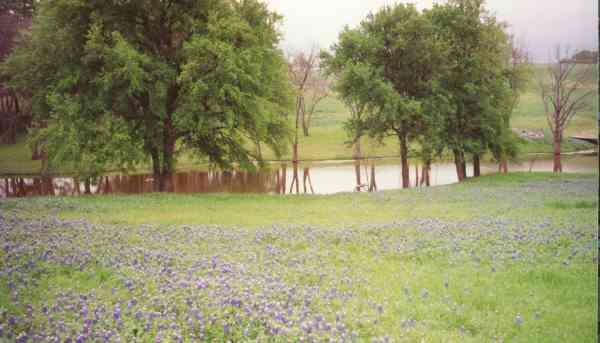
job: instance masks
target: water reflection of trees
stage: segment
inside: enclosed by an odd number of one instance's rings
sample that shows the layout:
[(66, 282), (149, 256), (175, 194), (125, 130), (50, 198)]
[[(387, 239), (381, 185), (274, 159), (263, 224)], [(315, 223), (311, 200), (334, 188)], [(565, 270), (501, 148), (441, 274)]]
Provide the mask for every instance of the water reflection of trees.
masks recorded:
[[(365, 191), (370, 192), (377, 192), (377, 187), (375, 167), (375, 163), (373, 162), (369, 163), (366, 159), (361, 163), (361, 159), (357, 159), (354, 164), (355, 176), (355, 180), (356, 184), (354, 189), (357, 192)], [(362, 182), (362, 171), (361, 167), (364, 168), (365, 182)]]
[(13, 177), (9, 178), (4, 178), (3, 182), (0, 185), (0, 197), (20, 197), (43, 196), (50, 196), (55, 195), (55, 186), (52, 177), (34, 178)]
[[(376, 161), (362, 159), (355, 162), (340, 172), (339, 176), (351, 174), (346, 181), (336, 176), (328, 181), (320, 180), (321, 184), (311, 181), (316, 168), (301, 167), (297, 164), (292, 164), (292, 170), (284, 163), (269, 170), (253, 173), (237, 171), (226, 172), (215, 170), (191, 172), (174, 174), (169, 181), (171, 191), (177, 193), (258, 193), (281, 194), (304, 194), (315, 193), (324, 189), (339, 191), (351, 189), (362, 192), (377, 192), (382, 181), (384, 188), (389, 187), (391, 183), (386, 181), (386, 176), (393, 172), (395, 177), (400, 175), (388, 168), (380, 169), (378, 174)], [(63, 196), (77, 196), (85, 193), (85, 187), (92, 194), (134, 194), (154, 192), (152, 175), (105, 175), (90, 181), (87, 188), (85, 183), (70, 177), (12, 177), (0, 178), (0, 197)], [(411, 183), (411, 187), (427, 187), (434, 184), (445, 184), (457, 181), (443, 177), (444, 172), (449, 175), (450, 170), (440, 164), (435, 164), (428, 168), (421, 166), (411, 167), (411, 174), (415, 176)], [(552, 171), (552, 161), (535, 156), (532, 160), (526, 161), (511, 166), (516, 170), (529, 171)], [(566, 165), (570, 171), (596, 171), (597, 159), (593, 158), (589, 162), (582, 163), (579, 157), (574, 156), (564, 160)], [(495, 172), (496, 164), (486, 164), (483, 170), (484, 174)], [(329, 184), (324, 185), (323, 182), (334, 182), (333, 186)], [(401, 180), (395, 186), (400, 189)], [(319, 174), (319, 167), (315, 171)], [(354, 180), (351, 176), (354, 172)]]
[[(87, 183), (70, 177), (37, 177), (33, 178), (15, 177), (4, 178), (0, 180), (0, 197), (6, 198), (40, 196), (72, 196), (84, 194), (136, 194), (153, 192), (154, 180), (151, 175), (111, 175), (100, 177)], [(236, 171), (227, 172), (217, 171), (208, 171), (181, 173), (175, 174), (167, 181), (169, 192), (182, 193), (285, 193), (285, 166), (282, 171), (280, 170), (255, 173)]]
[[(301, 194), (300, 183), (300, 178), (299, 165), (297, 162), (293, 162), (292, 177), (288, 194)], [(302, 176), (302, 190), (305, 195), (309, 193), (314, 194), (315, 192), (313, 186), (309, 167), (303, 167)], [(282, 175), (280, 179), (283, 180), (283, 186), (278, 188), (278, 194), (285, 194), (286, 189), (285, 184), (287, 177), (287, 167), (284, 163), (281, 169)]]

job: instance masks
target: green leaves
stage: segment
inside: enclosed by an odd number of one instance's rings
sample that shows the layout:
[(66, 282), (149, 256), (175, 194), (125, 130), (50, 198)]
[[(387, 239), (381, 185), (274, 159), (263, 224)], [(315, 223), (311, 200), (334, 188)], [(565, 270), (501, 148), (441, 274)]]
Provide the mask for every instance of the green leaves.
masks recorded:
[(481, 154), (490, 148), (497, 155), (512, 156), (516, 154), (509, 130), (509, 122), (516, 95), (524, 81), (522, 70), (511, 70), (511, 45), (504, 26), (487, 13), (480, 0), (455, 0), (443, 5), (435, 5), (432, 9), (419, 12), (414, 6), (401, 4), (386, 7), (366, 17), (359, 27), (352, 29), (347, 28), (339, 35), (339, 42), (332, 46), (332, 53), (322, 53), (326, 71), (337, 76), (337, 91), (352, 110), (353, 116), (345, 126), (352, 138), (367, 134), (380, 139), (389, 135), (397, 135), (403, 145), (406, 140), (416, 140), (421, 148), (418, 153), (426, 163), (447, 148), (460, 157), (466, 153)]
[[(279, 51), (272, 45), (262, 39), (261, 32), (256, 32), (243, 17), (234, 16), (226, 19), (213, 20), (209, 23), (207, 35), (195, 35), (184, 45), (184, 55), (187, 63), (182, 66), (182, 71), (178, 79), (184, 95), (176, 116), (176, 124), (183, 132), (193, 124), (195, 131), (189, 139), (185, 139), (186, 144), (208, 156), (216, 164), (229, 168), (234, 161), (250, 166), (250, 157), (260, 159), (259, 155), (253, 155), (246, 147), (249, 143), (254, 144), (267, 143), (277, 154), (285, 151), (289, 130), (282, 114), (288, 110), (291, 103), (291, 95), (286, 79), (283, 59)], [(225, 145), (221, 148), (205, 142), (212, 141)], [(227, 132), (228, 138), (223, 137), (223, 132)], [(223, 149), (229, 152), (223, 154)]]
[[(172, 174), (177, 151), (175, 147), (186, 146), (221, 167), (230, 168), (236, 163), (250, 168), (260, 156), (252, 151), (252, 146), (269, 145), (277, 152), (284, 152), (288, 142), (289, 130), (283, 116), (291, 106), (291, 92), (286, 77), (285, 62), (277, 47), (279, 36), (275, 26), (279, 18), (262, 3), (254, 0), (235, 2), (216, 0), (188, 2), (136, 1), (121, 2), (59, 0), (41, 3), (30, 36), (7, 63), (6, 69), (13, 87), (27, 87), (33, 93), (36, 119), (47, 121), (47, 129), (41, 130), (39, 136), (56, 160), (77, 164), (95, 155), (97, 171), (113, 165), (123, 165), (123, 159), (139, 160), (137, 153), (152, 157), (155, 173)], [(61, 148), (52, 144), (64, 139), (69, 142), (69, 147)], [(91, 144), (88, 139), (97, 140), (99, 144)]]
[[(338, 76), (337, 90), (347, 104), (356, 106), (363, 110), (359, 118), (353, 118), (346, 127), (353, 131), (350, 135), (358, 135), (360, 131), (381, 139), (389, 135), (413, 137), (431, 133), (427, 126), (436, 125), (435, 121), (426, 119), (429, 114), (424, 112), (424, 104), (431, 97), (443, 97), (443, 93), (436, 92), (439, 87), (436, 71), (440, 70), (444, 56), (443, 46), (436, 39), (433, 25), (424, 14), (418, 12), (413, 5), (399, 5), (386, 7), (379, 12), (368, 16), (358, 29), (345, 29), (341, 34), (339, 42), (331, 48), (335, 51), (333, 55), (324, 54), (325, 66), (329, 72)], [(432, 111), (436, 102), (429, 102), (428, 111)]]

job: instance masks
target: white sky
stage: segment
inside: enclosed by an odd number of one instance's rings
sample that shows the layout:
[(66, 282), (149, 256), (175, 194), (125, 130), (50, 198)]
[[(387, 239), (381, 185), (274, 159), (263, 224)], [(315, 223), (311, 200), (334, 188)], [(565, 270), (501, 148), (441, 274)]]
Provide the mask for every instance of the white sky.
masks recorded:
[[(524, 41), (533, 59), (537, 61), (546, 60), (557, 43), (574, 50), (589, 49), (598, 49), (598, 0), (487, 0), (486, 5), (487, 9), (501, 20), (511, 24), (511, 32), (515, 34), (519, 40)], [(436, 0), (395, 1), (391, 0), (262, 0), (269, 4), (270, 9), (284, 16), (282, 30), (284, 37), (282, 48), (288, 51), (307, 49), (316, 44), (321, 48), (329, 48), (337, 39), (339, 33), (346, 24), (354, 28), (369, 12), (376, 11), (384, 5), (399, 2), (415, 3), (420, 9), (430, 7)]]

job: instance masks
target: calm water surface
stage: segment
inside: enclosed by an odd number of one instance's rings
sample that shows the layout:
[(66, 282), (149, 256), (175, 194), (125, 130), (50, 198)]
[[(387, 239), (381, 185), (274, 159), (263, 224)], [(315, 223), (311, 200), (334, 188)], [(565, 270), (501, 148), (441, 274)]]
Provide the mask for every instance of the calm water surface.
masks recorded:
[[(388, 190), (401, 188), (402, 181), (399, 161), (364, 161), (359, 165), (353, 162), (345, 163), (326, 163), (314, 164), (307, 168), (301, 166), (295, 170), (291, 163), (272, 166), (272, 171), (259, 173), (203, 171), (180, 173), (174, 175), (171, 181), (172, 191), (176, 193), (265, 193), (280, 194), (299, 193), (330, 194), (342, 192)], [(0, 179), (0, 198), (39, 196), (67, 196), (85, 193), (83, 182), (78, 186), (72, 177), (9, 177)], [(112, 175), (99, 178), (89, 189), (93, 194), (139, 194), (153, 191), (153, 180), (151, 175)], [(598, 169), (598, 156), (589, 156), (576, 155), (563, 157), (563, 167), (565, 172), (580, 173), (596, 173)], [(440, 162), (431, 167), (431, 186), (452, 184), (458, 182), (453, 162)], [(548, 156), (530, 157), (527, 162), (509, 164), (509, 171), (552, 171), (552, 161)], [(492, 174), (497, 172), (498, 168), (496, 164), (482, 162), (481, 169), (482, 174)], [(411, 165), (411, 186), (415, 186), (417, 172), (421, 175), (421, 166)], [(470, 177), (473, 173), (472, 165), (468, 165), (467, 172)]]

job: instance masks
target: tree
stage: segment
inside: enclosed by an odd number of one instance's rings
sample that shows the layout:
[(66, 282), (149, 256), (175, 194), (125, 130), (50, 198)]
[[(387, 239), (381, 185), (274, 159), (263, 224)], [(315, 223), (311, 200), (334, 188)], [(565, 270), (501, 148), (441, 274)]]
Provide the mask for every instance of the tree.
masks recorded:
[[(288, 62), (288, 72), (289, 78), (294, 88), (296, 94), (295, 111), (295, 128), (293, 142), (293, 163), (298, 163), (299, 159), (298, 153), (299, 133), (300, 125), (304, 126), (306, 108), (305, 101), (305, 94), (308, 88), (309, 80), (312, 76), (317, 65), (317, 56), (314, 49), (307, 55), (303, 51), (291, 56)], [(292, 187), (294, 182), (298, 182), (297, 175), (293, 176)]]
[(520, 100), (520, 95), (528, 83), (531, 73), (531, 68), (527, 51), (524, 45), (511, 36), (510, 47), (510, 62), (509, 67), (506, 72), (509, 82), (512, 100), (508, 103), (508, 107), (504, 117), (500, 130), (500, 134), (495, 141), (491, 144), (490, 149), (494, 158), (499, 164), (499, 172), (508, 173), (508, 160), (516, 158), (518, 154), (518, 148), (515, 136), (510, 129), (510, 116), (514, 111), (518, 105)]
[[(320, 59), (316, 48), (312, 48), (308, 54), (304, 52), (299, 52), (288, 57), (288, 75), (296, 94), (295, 115), (295, 128), (293, 142), (293, 174), (290, 189), (291, 194), (295, 185), (296, 193), (299, 193), (299, 176), (298, 172), (299, 154), (298, 150), (299, 140), (299, 130), (301, 125), (304, 137), (309, 136), (309, 128), (312, 117), (319, 102), (329, 95), (326, 83), (320, 78), (319, 71)], [(304, 171), (304, 191), (307, 192), (307, 180), (312, 191), (312, 186), (309, 171), (307, 167)]]
[(329, 81), (326, 79), (320, 76), (320, 71), (316, 71), (318, 72), (309, 80), (307, 91), (305, 104), (306, 108), (303, 122), (303, 133), (306, 138), (310, 135), (309, 130), (311, 126), (313, 117), (316, 111), (318, 105), (326, 98), (331, 95), (329, 88)]
[(541, 92), (541, 96), (544, 103), (548, 125), (553, 135), (554, 154), (553, 169), (554, 172), (562, 172), (561, 153), (561, 145), (563, 138), (563, 134), (569, 123), (577, 113), (592, 108), (590, 98), (598, 90), (592, 85), (593, 77), (593, 64), (588, 63), (580, 64), (576, 61), (571, 59), (565, 59), (564, 56), (570, 56), (567, 48), (564, 52), (559, 45), (555, 51), (554, 62), (548, 65), (545, 71), (538, 79)]
[(365, 110), (360, 118), (353, 117), (348, 127), (363, 130), (381, 141), (387, 136), (397, 136), (400, 148), (403, 188), (410, 187), (408, 159), (409, 142), (428, 131), (425, 126), (435, 121), (428, 120), (427, 104), (435, 106), (435, 102), (431, 102), (429, 98), (441, 96), (437, 91), (435, 76), (439, 73), (438, 68), (444, 68), (444, 46), (437, 40), (434, 28), (424, 15), (412, 5), (397, 4), (399, 5), (384, 7), (381, 11), (369, 15), (356, 30), (347, 28), (339, 35), (339, 42), (332, 47), (333, 54), (323, 53), (324, 67), (331, 74), (336, 74), (339, 80), (335, 88), (345, 101), (357, 104)]
[(298, 128), (301, 124), (304, 137), (308, 137), (312, 118), (316, 110), (318, 104), (329, 95), (329, 84), (326, 79), (322, 78), (320, 74), (320, 59), (317, 48), (312, 48), (309, 53), (301, 52), (291, 55), (288, 62), (289, 74), (292, 84), (296, 91), (296, 121)]
[(485, 11), (482, 0), (453, 0), (444, 5), (437, 5), (427, 12), (449, 50), (445, 63), (449, 66), (440, 78), (442, 87), (450, 96), (451, 102), (450, 111), (445, 113), (443, 121), (443, 140), (448, 149), (453, 153), (459, 182), (466, 178), (466, 154), (472, 154), (475, 167), (475, 175), (479, 174), (479, 157), (492, 146), (497, 145), (507, 128), (511, 110), (509, 104), (512, 99), (507, 71), (509, 62), (509, 36), (504, 32), (505, 27)]
[[(0, 85), (0, 144), (16, 144), (17, 131), (22, 130), (28, 126), (31, 120), (28, 110), (28, 103), (25, 91), (18, 92), (7, 89)], [(8, 2), (0, 5), (0, 62), (4, 61), (17, 45), (20, 32), (27, 30), (30, 24), (30, 18), (22, 16), (20, 12), (16, 12), (17, 6), (19, 2)], [(3, 77), (0, 74), (0, 83), (4, 81)]]
[[(83, 154), (105, 156), (99, 168), (126, 166), (132, 162), (131, 147), (151, 160), (157, 190), (166, 190), (179, 152), (185, 149), (222, 168), (242, 167), (252, 170), (255, 161), (261, 161), (260, 144), (266, 144), (277, 154), (281, 154), (287, 146), (290, 131), (284, 116), (291, 106), (291, 94), (286, 73), (286, 62), (277, 46), (280, 36), (276, 28), (281, 18), (267, 9), (266, 5), (256, 0), (162, 1), (111, 1), (97, 0), (81, 1), (58, 0), (39, 3), (30, 35), (4, 65), (12, 87), (31, 87), (35, 117), (48, 120), (50, 130), (45, 130), (48, 154), (79, 160)], [(110, 143), (115, 150), (109, 154), (95, 142)], [(68, 144), (60, 144), (56, 137), (68, 131)], [(75, 155), (65, 153), (76, 143)]]

